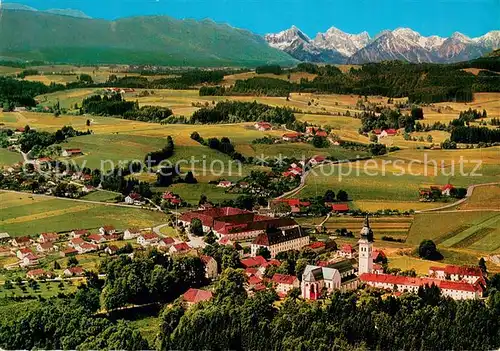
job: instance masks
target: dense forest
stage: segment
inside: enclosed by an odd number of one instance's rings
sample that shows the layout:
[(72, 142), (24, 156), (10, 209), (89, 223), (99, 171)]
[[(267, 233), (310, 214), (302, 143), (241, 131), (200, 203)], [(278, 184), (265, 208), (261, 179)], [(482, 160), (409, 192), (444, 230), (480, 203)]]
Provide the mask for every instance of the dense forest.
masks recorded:
[(273, 107), (255, 102), (224, 101), (218, 103), (212, 108), (203, 108), (195, 112), (189, 121), (192, 124), (234, 123), (256, 121), (264, 121), (279, 124), (287, 124), (295, 122), (295, 117), (292, 110), (288, 108)]
[[(500, 81), (497, 73), (489, 71), (481, 71), (477, 76), (461, 69), (455, 65), (428, 64), (428, 63), (415, 64), (393, 61), (387, 62), (366, 64), (358, 68), (352, 68), (348, 73), (342, 73), (338, 68), (328, 65), (320, 67), (309, 63), (299, 64), (293, 71), (300, 71), (319, 75), (312, 80), (304, 79), (297, 83), (281, 79), (258, 77), (237, 81), (233, 87), (226, 89), (205, 90), (199, 94), (249, 95), (288, 96), (290, 92), (333, 93), (340, 94), (371, 95), (379, 95), (391, 97), (409, 97), (410, 102), (421, 103), (431, 103), (445, 101), (458, 101), (465, 102), (472, 101), (473, 93), (483, 91), (496, 92), (500, 91)], [(499, 60), (485, 59), (480, 66), (485, 66), (488, 60), (494, 62)], [(498, 69), (500, 64), (492, 63), (492, 68)], [(268, 71), (262, 68), (261, 71)]]

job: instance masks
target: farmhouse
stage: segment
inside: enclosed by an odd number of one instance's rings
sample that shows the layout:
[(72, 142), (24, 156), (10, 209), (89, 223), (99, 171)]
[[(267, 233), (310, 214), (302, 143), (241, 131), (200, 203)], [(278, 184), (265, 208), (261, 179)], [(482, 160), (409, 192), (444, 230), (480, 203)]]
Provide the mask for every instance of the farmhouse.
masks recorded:
[(90, 232), (88, 230), (84, 229), (80, 229), (78, 230), (74, 230), (70, 233), (70, 237), (73, 238), (80, 238), (80, 237), (88, 235)]
[(99, 247), (96, 245), (91, 243), (85, 242), (84, 242), (75, 249), (80, 253), (80, 254), (97, 251)]
[(282, 135), (282, 140), (284, 141), (293, 142), (298, 140), (301, 135), (301, 134), (296, 132), (292, 132), (290, 133), (286, 133)]
[(299, 226), (287, 229), (273, 228), (269, 228), (263, 233), (258, 235), (251, 244), (251, 255), (256, 257), (258, 249), (263, 247), (269, 250), (271, 257), (275, 257), (278, 253), (293, 250), (299, 250), (303, 247), (309, 245), (309, 235), (304, 232)]
[(332, 212), (339, 213), (346, 213), (350, 211), (348, 204), (331, 204)]
[(141, 233), (141, 231), (137, 228), (129, 228), (124, 231), (124, 240), (128, 240), (137, 238)]
[(81, 149), (64, 149), (61, 155), (64, 157), (69, 157), (77, 155), (81, 155), (83, 154)]
[(29, 248), (21, 248), (16, 252), (16, 256), (20, 259), (22, 259), (28, 255), (33, 254), (33, 251)]
[(310, 207), (311, 203), (307, 201), (301, 201), (300, 199), (292, 198), (290, 199), (277, 199), (272, 202), (275, 203), (285, 203), (289, 205), (292, 213), (297, 213), (301, 212), (301, 207), (304, 208)]
[(233, 184), (231, 181), (220, 181), (217, 186), (218, 187), (225, 188), (229, 188), (234, 185)]
[(160, 238), (157, 234), (153, 233), (146, 233), (137, 237), (137, 243), (143, 247), (148, 246), (156, 245), (160, 239)]
[(31, 253), (27, 255), (23, 257), (23, 258), (19, 264), (22, 267), (34, 266), (39, 264), (39, 262), (38, 257)]
[(273, 284), (278, 295), (282, 296), (286, 296), (290, 290), (300, 287), (300, 283), (297, 277), (295, 276), (275, 273), (271, 280)]
[(133, 204), (140, 203), (141, 199), (142, 199), (140, 195), (140, 194), (133, 192), (134, 193), (130, 193), (126, 198), (125, 196), (124, 202), (128, 204)]
[(39, 279), (49, 277), (53, 276), (52, 275), (51, 273), (47, 272), (43, 269), (34, 269), (36, 270), (32, 270), (28, 271), (26, 277), (30, 279)]
[(342, 247), (337, 253), (338, 256), (346, 258), (351, 259), (355, 257), (356, 251), (352, 246), (353, 245), (346, 244), (342, 246)]
[(105, 242), (106, 240), (104, 236), (99, 234), (92, 234), (87, 237), (88, 241), (89, 239), (92, 243), (96, 244), (100, 244)]
[(450, 184), (447, 184), (441, 188), (441, 194), (444, 196), (451, 196), (451, 194), (455, 189), (455, 187), (454, 186)]
[(59, 239), (59, 235), (56, 233), (42, 233), (38, 239), (38, 242), (41, 243), (53, 242), (58, 240)]
[(175, 242), (175, 240), (174, 239), (170, 237), (166, 237), (159, 240), (158, 244), (158, 248), (165, 250), (168, 250)]
[(33, 242), (29, 236), (21, 236), (19, 237), (15, 237), (12, 241), (12, 245), (16, 247), (24, 247), (28, 246)]
[(107, 225), (100, 228), (99, 229), (99, 233), (100, 231), (101, 235), (110, 235), (116, 233), (116, 230), (114, 226), (110, 225)]
[(84, 275), (84, 271), (82, 267), (69, 267), (63, 271), (63, 275), (67, 277), (82, 276)]
[(272, 125), (270, 123), (266, 122), (258, 122), (254, 124), (254, 128), (260, 131), (267, 131), (272, 129)]
[(208, 301), (213, 298), (212, 297), (212, 292), (198, 289), (190, 288), (183, 296), (183, 300), (185, 304), (186, 307), (189, 307), (200, 302), (204, 301)]
[(309, 164), (311, 164), (313, 166), (323, 163), (326, 159), (325, 157), (320, 155), (316, 155), (309, 160)]
[(193, 249), (185, 242), (180, 242), (182, 243), (174, 244), (169, 248), (169, 254), (173, 255), (176, 254), (184, 254), (189, 252)]
[(36, 250), (39, 252), (48, 252), (57, 251), (58, 247), (53, 245), (53, 243), (51, 242), (45, 242), (43, 243), (38, 243), (36, 246)]

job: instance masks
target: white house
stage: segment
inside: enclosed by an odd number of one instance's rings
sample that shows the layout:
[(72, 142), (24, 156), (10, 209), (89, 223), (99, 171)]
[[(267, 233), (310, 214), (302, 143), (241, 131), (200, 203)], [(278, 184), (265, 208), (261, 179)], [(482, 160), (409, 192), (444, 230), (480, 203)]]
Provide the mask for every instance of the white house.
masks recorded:
[(272, 281), (276, 291), (280, 296), (286, 296), (290, 290), (294, 288), (298, 288), (300, 287), (300, 283), (297, 277), (296, 276), (280, 274), (276, 273), (272, 278)]
[(150, 246), (155, 245), (159, 242), (160, 238), (157, 234), (153, 233), (144, 233), (146, 234), (142, 234), (137, 237), (137, 243), (142, 246)]
[(124, 231), (124, 240), (129, 240), (134, 239), (141, 235), (141, 231), (137, 228), (129, 228)]

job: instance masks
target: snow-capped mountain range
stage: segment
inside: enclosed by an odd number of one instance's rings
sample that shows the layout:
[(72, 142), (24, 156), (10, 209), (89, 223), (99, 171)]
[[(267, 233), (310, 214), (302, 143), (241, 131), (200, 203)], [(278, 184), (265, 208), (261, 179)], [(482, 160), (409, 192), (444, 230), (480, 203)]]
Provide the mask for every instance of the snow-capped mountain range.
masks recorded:
[(270, 46), (285, 51), (298, 60), (312, 62), (339, 63), (360, 64), (370, 62), (378, 62), (388, 60), (400, 60), (412, 62), (428, 62), (443, 63), (463, 61), (479, 57), (500, 47), (500, 30), (492, 31), (480, 37), (470, 38), (456, 31), (450, 38), (443, 38), (435, 35), (427, 37), (423, 36), (409, 28), (399, 28), (392, 31), (386, 30), (371, 38), (366, 31), (359, 34), (348, 34), (334, 27), (331, 28), (324, 33), (318, 33), (313, 40), (297, 27), (293, 26), (291, 28), (276, 34), (269, 34), (264, 37)]

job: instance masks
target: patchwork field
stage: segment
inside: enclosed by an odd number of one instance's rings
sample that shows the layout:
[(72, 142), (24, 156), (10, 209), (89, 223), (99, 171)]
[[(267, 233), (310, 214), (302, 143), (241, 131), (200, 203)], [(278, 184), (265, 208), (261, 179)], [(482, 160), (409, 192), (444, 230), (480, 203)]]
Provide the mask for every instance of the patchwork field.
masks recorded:
[[(390, 216), (388, 217), (374, 217), (370, 218), (370, 225), (374, 232), (374, 236), (376, 240), (380, 240), (384, 236), (391, 236), (400, 239), (405, 239), (407, 235), (413, 220), (413, 216), (398, 217), (394, 216)], [(364, 218), (360, 217), (353, 217), (341, 216), (339, 217), (331, 217), (325, 224), (325, 226), (330, 233), (338, 229), (346, 228), (348, 230), (353, 232), (357, 238), (360, 229), (363, 227)]]
[(69, 231), (73, 229), (95, 229), (105, 224), (109, 224), (121, 229), (132, 227), (148, 228), (156, 224), (161, 224), (164, 219), (164, 214), (139, 209), (118, 207), (85, 203), (68, 200), (14, 193), (0, 192), (0, 203), (2, 203), (2, 210), (0, 214), (0, 232), (7, 232), (12, 236), (31, 235), (43, 232), (54, 231), (58, 232)]
[[(391, 204), (402, 206), (394, 208), (404, 210), (413, 209), (417, 210), (435, 207), (440, 207), (441, 203), (423, 204), (419, 202), (418, 188), (434, 185), (444, 185), (450, 183), (458, 187), (466, 187), (473, 184), (489, 183), (497, 181), (500, 174), (500, 166), (498, 162), (499, 147), (485, 149), (455, 150), (403, 150), (375, 159), (339, 165), (325, 165), (316, 169), (307, 179), (305, 187), (298, 193), (302, 197), (309, 197), (324, 194), (326, 190), (346, 190), (354, 202), (363, 201), (370, 201), (370, 210), (391, 208)], [(480, 161), (480, 167), (475, 171), (476, 161)], [(460, 165), (461, 159), (463, 163), (463, 173)], [(378, 209), (373, 203), (379, 202)]]
[(467, 201), (459, 206), (458, 209), (463, 210), (482, 209), (489, 208), (493, 208), (500, 209), (500, 185), (490, 185), (492, 186), (476, 187), (474, 190), (471, 197), (468, 198)]
[(435, 213), (417, 214), (408, 236), (407, 243), (413, 245), (418, 245), (423, 239), (432, 239), (439, 247), (461, 249), (466, 249), (484, 252), (500, 252), (500, 213), (483, 211), (485, 212), (466, 212), (444, 213)]

